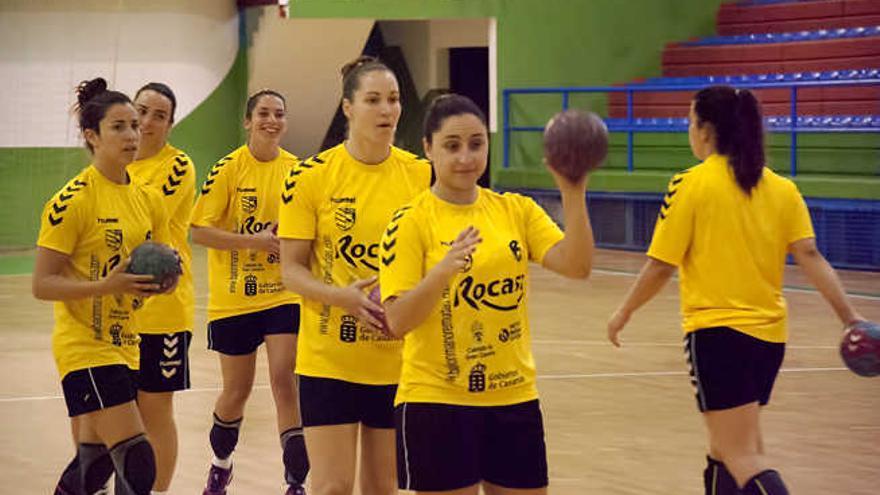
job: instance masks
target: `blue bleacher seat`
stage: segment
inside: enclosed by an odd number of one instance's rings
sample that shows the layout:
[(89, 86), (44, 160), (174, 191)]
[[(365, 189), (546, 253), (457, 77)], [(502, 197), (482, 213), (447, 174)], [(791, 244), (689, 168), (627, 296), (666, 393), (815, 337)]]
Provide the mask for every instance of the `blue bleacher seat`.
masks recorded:
[[(866, 115), (858, 115), (854, 116), (846, 115), (825, 116), (803, 115), (797, 117), (797, 126), (803, 128), (880, 128), (880, 116)], [(686, 129), (688, 125), (688, 118), (633, 118), (633, 125), (646, 130), (655, 130), (659, 132), (669, 131), (674, 132)], [(765, 116), (765, 126), (770, 129), (786, 129), (791, 127), (791, 116)], [(609, 118), (604, 120), (611, 131), (627, 126), (627, 118)]]
[(792, 32), (720, 36), (711, 36), (688, 42), (682, 43), (683, 46), (706, 46), (773, 43), (813, 41), (880, 36), (880, 26), (842, 28)]
[(746, 75), (704, 76), (678, 77), (657, 77), (648, 79), (641, 83), (629, 84), (633, 86), (668, 85), (697, 84), (748, 84), (770, 82), (806, 81), (817, 80), (825, 81), (838, 80), (856, 80), (876, 78), (880, 77), (880, 68), (871, 68), (867, 69), (835, 70), (834, 71), (781, 73)]

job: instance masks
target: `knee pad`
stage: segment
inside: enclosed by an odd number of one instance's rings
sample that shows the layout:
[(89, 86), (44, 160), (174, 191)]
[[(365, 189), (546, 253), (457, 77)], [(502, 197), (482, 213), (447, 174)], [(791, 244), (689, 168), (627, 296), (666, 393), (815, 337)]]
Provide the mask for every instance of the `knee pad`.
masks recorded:
[(209, 435), (210, 443), (215, 455), (219, 459), (228, 459), (233, 452), (238, 442), (240, 428), (243, 418), (232, 421), (224, 421), (215, 414), (213, 415), (214, 423)]
[(80, 495), (82, 492), (82, 482), (79, 461), (79, 457), (78, 453), (66, 467), (61, 476), (57, 484), (54, 495)]
[(774, 470), (765, 470), (752, 477), (743, 488), (742, 493), (746, 495), (790, 495), (778, 472)]
[(113, 462), (117, 478), (116, 487), (116, 493), (127, 495), (150, 495), (156, 474), (156, 468), (154, 454), (151, 446), (143, 433), (114, 445), (110, 450), (110, 456)]
[(706, 495), (735, 495), (740, 493), (736, 481), (723, 463), (707, 455), (707, 466), (704, 471), (704, 486)]
[(306, 450), (302, 428), (290, 428), (281, 435), (281, 441), (283, 452), (283, 461), (285, 468), (285, 480), (288, 484), (295, 485), (302, 485), (305, 481), (310, 467)]
[(78, 453), (80, 477), (81, 486), (84, 494), (91, 495), (102, 492), (113, 473), (113, 463), (110, 457), (109, 452), (103, 444), (93, 444), (83, 443), (78, 445)]

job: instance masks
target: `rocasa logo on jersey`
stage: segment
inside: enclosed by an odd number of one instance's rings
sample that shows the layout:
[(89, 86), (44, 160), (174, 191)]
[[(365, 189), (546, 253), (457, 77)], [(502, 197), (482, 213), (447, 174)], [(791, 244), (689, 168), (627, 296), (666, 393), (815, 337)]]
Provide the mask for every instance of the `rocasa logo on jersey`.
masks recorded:
[(260, 232), (268, 228), (272, 223), (271, 221), (263, 222), (258, 221), (254, 216), (249, 216), (242, 221), (239, 227), (239, 234), (255, 234)]
[(475, 310), (480, 310), (481, 306), (500, 311), (512, 311), (518, 308), (524, 296), (524, 288), (525, 274), (520, 274), (513, 277), (505, 277), (492, 280), (488, 282), (478, 282), (471, 274), (461, 280), (456, 289), (453, 306), (457, 307), (464, 302)]
[(375, 261), (378, 257), (379, 243), (369, 244), (357, 243), (351, 235), (346, 235), (338, 239), (336, 258), (343, 258), (347, 264), (353, 268), (357, 268), (360, 266), (366, 267), (374, 271), (378, 271), (378, 267)]

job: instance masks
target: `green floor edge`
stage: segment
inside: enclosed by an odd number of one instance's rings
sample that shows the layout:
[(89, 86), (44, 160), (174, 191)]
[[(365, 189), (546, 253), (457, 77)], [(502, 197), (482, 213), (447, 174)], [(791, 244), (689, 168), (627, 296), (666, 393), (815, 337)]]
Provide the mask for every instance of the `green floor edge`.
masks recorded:
[(7, 275), (20, 275), (32, 273), (34, 262), (34, 254), (24, 254), (6, 255), (0, 254), (0, 276)]

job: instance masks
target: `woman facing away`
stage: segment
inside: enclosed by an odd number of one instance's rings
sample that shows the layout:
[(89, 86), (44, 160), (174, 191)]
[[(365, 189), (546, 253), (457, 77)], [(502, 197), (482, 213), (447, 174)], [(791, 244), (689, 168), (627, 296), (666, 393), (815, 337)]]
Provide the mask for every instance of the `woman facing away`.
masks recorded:
[(782, 290), (786, 254), (790, 254), (846, 326), (862, 319), (847, 299), (834, 271), (818, 251), (807, 206), (794, 184), (765, 167), (762, 118), (759, 103), (751, 92), (726, 86), (711, 86), (696, 93), (690, 109), (689, 140), (692, 151), (701, 163), (672, 177), (658, 217), (646, 264), (606, 328), (612, 344), (620, 346), (619, 335), (635, 311), (657, 294), (674, 273), (679, 272), (685, 346), (699, 409), (708, 430), (709, 450), (704, 476), (705, 494), (785, 495), (789, 493), (780, 475), (766, 459), (760, 421), (761, 408), (767, 404), (783, 359), (788, 334), (786, 306)]

